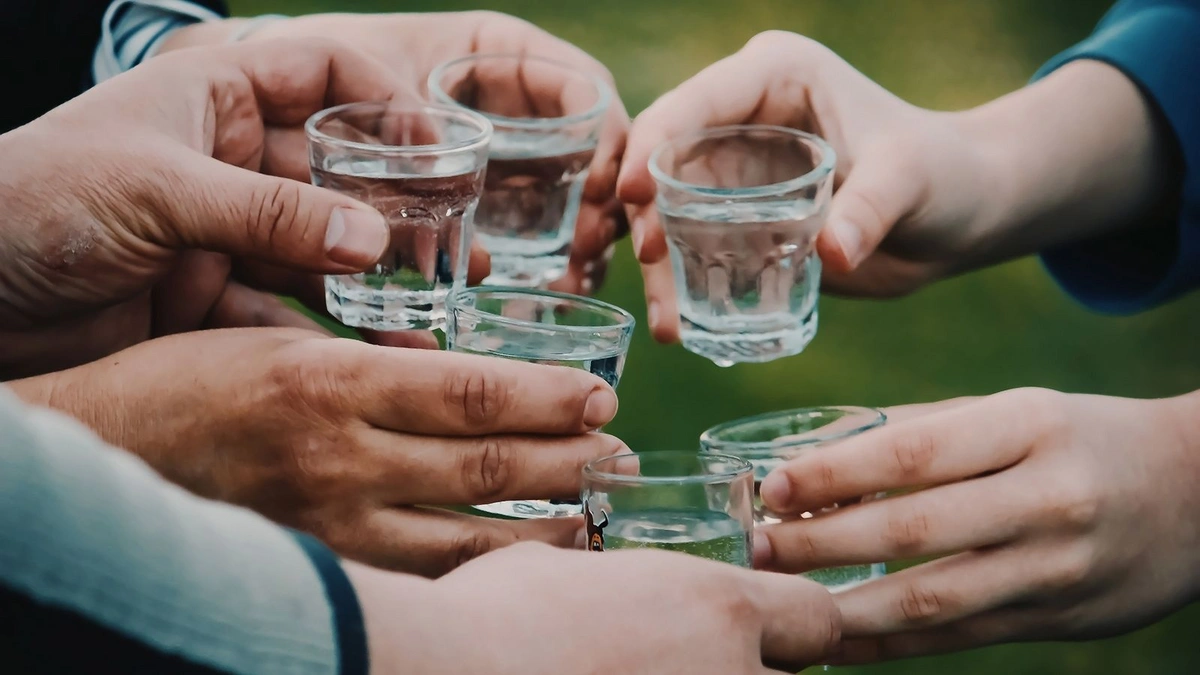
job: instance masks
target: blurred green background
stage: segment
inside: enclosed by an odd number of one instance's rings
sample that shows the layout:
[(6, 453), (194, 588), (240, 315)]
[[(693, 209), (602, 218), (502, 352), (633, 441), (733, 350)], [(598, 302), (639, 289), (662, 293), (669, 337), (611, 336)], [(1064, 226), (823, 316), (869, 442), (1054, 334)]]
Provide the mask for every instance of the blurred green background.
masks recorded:
[[(748, 414), (799, 405), (845, 403), (883, 405), (934, 400), (1034, 384), (1069, 391), (1140, 397), (1170, 396), (1200, 387), (1200, 360), (1195, 349), (1200, 333), (1200, 295), (1130, 319), (1091, 315), (1062, 295), (1034, 260), (1025, 260), (938, 284), (903, 300), (880, 302), (822, 299), (820, 333), (806, 353), (778, 363), (720, 369), (676, 346), (656, 346), (644, 330), (636, 338), (621, 386), (621, 413), (610, 429), (636, 450), (693, 448), (700, 431), (717, 422)], [(233, 0), (236, 14), (277, 12), (294, 15), (320, 11), (416, 11), (492, 9), (523, 17), (591, 52), (611, 69), (631, 114), (706, 65), (738, 49), (750, 36), (767, 29), (787, 29), (805, 34), (827, 44), (876, 81), (914, 103), (943, 110), (973, 106), (1021, 86), (1042, 61), (1087, 34), (1110, 3), (1105, 0), (742, 0), (711, 1), (609, 0), (594, 2), (427, 0)], [(917, 673), (1059, 673), (1178, 674), (1200, 672), (1200, 606), (1145, 630), (1117, 639), (1085, 644), (1044, 644), (997, 647), (972, 653), (836, 672), (888, 674)], [(640, 279), (627, 242), (620, 247), (602, 297), (645, 316)]]

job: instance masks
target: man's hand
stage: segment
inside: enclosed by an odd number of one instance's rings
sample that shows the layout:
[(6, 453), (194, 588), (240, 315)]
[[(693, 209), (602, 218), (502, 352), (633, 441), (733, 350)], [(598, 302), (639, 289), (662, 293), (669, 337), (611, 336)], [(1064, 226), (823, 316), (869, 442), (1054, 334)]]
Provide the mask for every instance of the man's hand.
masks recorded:
[(568, 498), (578, 496), (582, 465), (591, 460), (627, 450), (617, 438), (594, 432), (614, 417), (618, 400), (609, 385), (585, 371), (458, 354), (380, 347), (299, 330), (258, 328), (200, 332), (155, 339), (84, 367), (12, 383), (14, 390), (28, 402), (55, 407), (81, 420), (109, 442), (136, 453), (167, 478), (203, 496), (249, 506), (278, 521), (314, 533), (344, 555), (375, 565), (435, 576), (489, 550), (527, 538), (571, 547), (582, 524), (578, 518), (508, 521), (469, 516), (435, 507), (521, 498)]
[(1090, 639), (1113, 635), (1149, 623), (1200, 597), (1200, 456), (1200, 425), (1196, 420), (1200, 394), (1171, 400), (1145, 401), (1022, 389), (983, 398), (906, 408), (889, 425), (793, 460), (765, 478), (760, 495), (773, 513), (798, 514), (880, 491), (905, 490), (889, 498), (759, 529), (755, 562), (770, 569), (796, 572), (822, 567), (934, 556), (941, 557), (837, 595), (845, 621), (843, 662), (865, 662), (958, 650), (1014, 640)]
[[(611, 243), (627, 233), (625, 214), (613, 194), (630, 122), (610, 73), (602, 64), (575, 46), (520, 19), (491, 11), (463, 12), (366, 15), (354, 14), (319, 14), (269, 22), (245, 38), (250, 43), (281, 37), (317, 36), (332, 39), (360, 50), (390, 67), (408, 90), (425, 93), (428, 74), (443, 62), (476, 53), (530, 54), (557, 60), (603, 79), (613, 87), (614, 95), (590, 169), (583, 196), (567, 277), (554, 285), (557, 290), (577, 293), (593, 291), (602, 282), (611, 253)], [(165, 43), (164, 51), (224, 41), (245, 20), (233, 19), (226, 22), (200, 24), (178, 30)], [(302, 139), (297, 137), (285, 163), (271, 166), (280, 175), (301, 179), (308, 175)], [(529, 82), (530, 88), (537, 88), (537, 82)]]
[(481, 558), (434, 582), (415, 582), (351, 565), (348, 571), (362, 601), (371, 649), (371, 663), (378, 672), (416, 673), (485, 672), (497, 675), (560, 675), (564, 673), (617, 673), (636, 675), (712, 673), (748, 675), (791, 673), (821, 660), (837, 642), (841, 622), (828, 591), (800, 577), (756, 572), (681, 554), (656, 551), (585, 552), (557, 550), (533, 543), (514, 546)]
[(303, 136), (301, 125), (311, 113), (334, 103), (391, 98), (406, 88), (387, 67), (331, 41), (295, 40), (210, 49), (201, 54), (177, 54), (158, 59), (104, 84), (22, 128), (0, 137), (0, 149), (9, 160), (0, 169), (0, 186), (9, 224), (0, 234), (0, 379), (45, 372), (93, 360), (148, 338), (207, 326), (271, 324), (314, 327), (311, 321), (259, 290), (304, 294), (318, 278), (294, 273), (353, 273), (372, 265), (387, 245), (388, 233), (381, 215), (360, 202), (297, 180), (260, 174), (284, 162)]

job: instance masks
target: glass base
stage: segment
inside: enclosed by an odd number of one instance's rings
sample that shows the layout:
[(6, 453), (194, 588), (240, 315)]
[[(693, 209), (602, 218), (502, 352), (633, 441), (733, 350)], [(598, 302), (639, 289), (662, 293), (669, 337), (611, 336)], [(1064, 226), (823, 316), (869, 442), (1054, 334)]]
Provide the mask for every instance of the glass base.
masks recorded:
[(856, 565), (816, 570), (801, 575), (825, 586), (832, 594), (845, 591), (886, 575), (886, 565), (882, 563), (869, 565)]
[(537, 257), (507, 257), (493, 254), (491, 260), (491, 274), (484, 280), (483, 285), (492, 286), (504, 286), (526, 288), (541, 288), (565, 276), (567, 271), (568, 255), (557, 255)]
[(797, 326), (786, 330), (758, 333), (717, 333), (706, 330), (686, 319), (682, 319), (681, 342), (687, 350), (704, 357), (722, 367), (727, 367), (744, 362), (762, 363), (797, 354), (803, 351), (816, 336), (818, 325), (818, 311), (814, 308), (811, 314), (801, 320)]
[(326, 306), (331, 316), (346, 326), (384, 331), (429, 330), (445, 328), (446, 313), (444, 302), (448, 291), (444, 289), (429, 291), (413, 291), (393, 289), (376, 290), (366, 286), (353, 276), (326, 276), (325, 281)]
[(576, 516), (582, 514), (582, 506), (578, 503), (554, 503), (544, 500), (513, 500), (481, 505), (475, 505), (473, 508), (490, 514), (519, 519), (546, 518)]

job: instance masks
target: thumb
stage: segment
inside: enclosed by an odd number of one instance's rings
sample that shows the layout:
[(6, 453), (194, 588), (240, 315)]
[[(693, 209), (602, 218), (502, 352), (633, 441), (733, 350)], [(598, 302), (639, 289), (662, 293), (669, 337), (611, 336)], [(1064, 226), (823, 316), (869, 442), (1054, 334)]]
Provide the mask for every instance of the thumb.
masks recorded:
[(187, 177), (191, 188), (179, 194), (159, 195), (159, 203), (165, 202), (172, 243), (182, 248), (197, 248), (256, 258), (307, 271), (330, 273), (358, 272), (377, 262), (389, 246), (389, 230), (383, 215), (369, 206), (345, 195), (290, 179), (264, 175), (204, 157), (202, 166)]
[(867, 155), (857, 162), (833, 197), (827, 223), (818, 237), (817, 249), (822, 261), (830, 271), (844, 274), (854, 270), (875, 251), (897, 223), (916, 208), (921, 192), (917, 179), (910, 171), (903, 168), (908, 162), (901, 158), (892, 157), (890, 153)]

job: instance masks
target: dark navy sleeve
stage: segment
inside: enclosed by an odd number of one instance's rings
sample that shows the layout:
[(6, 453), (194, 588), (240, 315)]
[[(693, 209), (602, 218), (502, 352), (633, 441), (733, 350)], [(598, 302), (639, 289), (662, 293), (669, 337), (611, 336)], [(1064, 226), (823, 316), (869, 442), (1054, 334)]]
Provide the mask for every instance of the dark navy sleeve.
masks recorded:
[(363, 616), (356, 592), (336, 555), (322, 543), (310, 535), (298, 531), (288, 530), (309, 558), (321, 579), (333, 613), (334, 630), (338, 647), (339, 675), (367, 675), (369, 671), (368, 647)]
[(1112, 8), (1089, 38), (1055, 57), (1035, 74), (1035, 80), (1076, 59), (1100, 60), (1120, 70), (1137, 85), (1159, 117), (1174, 152), (1170, 203), (1163, 212), (1145, 214), (1143, 221), (1116, 234), (1042, 252), (1048, 272), (1073, 296), (1092, 310), (1115, 314), (1133, 313), (1156, 306), (1200, 285), (1200, 80), (1200, 0), (1122, 0)]

